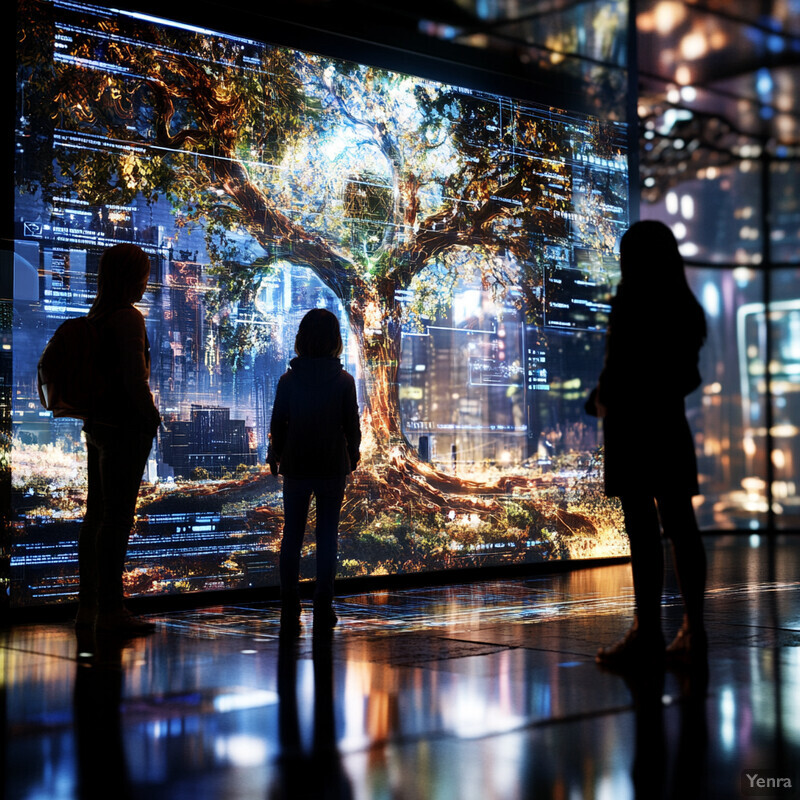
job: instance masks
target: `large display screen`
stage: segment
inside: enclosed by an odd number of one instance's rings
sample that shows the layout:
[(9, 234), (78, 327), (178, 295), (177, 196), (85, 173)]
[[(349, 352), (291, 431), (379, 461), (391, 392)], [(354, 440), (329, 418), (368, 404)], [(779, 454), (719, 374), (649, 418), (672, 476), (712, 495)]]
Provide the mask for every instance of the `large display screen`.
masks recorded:
[[(87, 491), (80, 420), (54, 419), (37, 401), (36, 360), (61, 320), (85, 313), (94, 296), (99, 255), (116, 242), (136, 242), (149, 254), (153, 270), (141, 305), (152, 349), (151, 387), (164, 419), (144, 476), (125, 576), (126, 591), (133, 595), (276, 585), (282, 511), (280, 483), (264, 465), (275, 384), (291, 360), (297, 324), (307, 309), (324, 306), (338, 315), (345, 337), (344, 366), (357, 378), (363, 435), (363, 462), (349, 481), (340, 528), (340, 577), (624, 554), (627, 546), (617, 506), (602, 494), (602, 449), (596, 421), (584, 415), (583, 402), (602, 365), (604, 329), (618, 271), (617, 241), (628, 224), (625, 126), (562, 109), (150, 17), (66, 0), (36, 0), (19, 6), (12, 421), (12, 604), (21, 605), (69, 600), (77, 592), (77, 539)], [(308, 536), (302, 571), (313, 576), (313, 536)]]

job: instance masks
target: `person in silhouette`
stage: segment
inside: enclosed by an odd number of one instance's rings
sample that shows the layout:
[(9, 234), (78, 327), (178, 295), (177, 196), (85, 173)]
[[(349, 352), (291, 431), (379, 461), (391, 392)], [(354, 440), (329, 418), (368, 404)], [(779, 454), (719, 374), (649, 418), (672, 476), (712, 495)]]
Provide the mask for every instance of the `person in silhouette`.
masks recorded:
[(155, 625), (132, 615), (125, 607), (122, 576), (142, 475), (161, 419), (149, 387), (149, 345), (143, 317), (133, 304), (142, 299), (150, 272), (150, 259), (139, 246), (125, 243), (113, 246), (103, 253), (99, 265), (97, 294), (87, 316), (96, 329), (98, 341), (97, 369), (102, 378), (97, 385), (91, 414), (84, 425), (87, 453), (88, 487), (86, 510), (78, 542), (80, 588), (76, 628), (80, 631), (93, 628), (99, 634), (139, 635), (151, 632)]
[[(683, 262), (675, 239), (668, 226), (656, 221), (640, 221), (631, 226), (620, 242), (621, 281), (611, 306), (604, 365), (597, 386), (587, 401), (586, 411), (603, 418), (605, 458), (605, 494), (619, 498), (629, 539), (636, 612), (632, 627), (621, 640), (598, 650), (597, 662), (614, 668), (649, 662), (705, 660), (707, 641), (703, 618), (706, 566), (705, 553), (691, 500), (699, 491), (694, 443), (685, 414), (684, 397), (699, 386), (698, 355), (706, 337), (705, 315), (686, 282)], [(661, 528), (671, 543), (674, 567), (683, 599), (684, 623), (667, 649), (661, 627), (661, 599), (663, 588), (664, 554), (660, 536)]]
[(316, 582), (313, 605), (315, 630), (333, 627), (338, 622), (332, 606), (336, 565), (339, 520), (347, 475), (355, 469), (360, 457), (360, 425), (354, 378), (343, 369), (339, 359), (343, 346), (338, 319), (329, 311), (318, 308), (310, 310), (301, 320), (295, 342), (297, 357), (291, 360), (289, 370), (279, 379), (271, 418), (269, 463), (272, 473), (283, 475), (284, 530), (280, 549), (281, 629), (285, 632), (298, 631), (300, 624), (299, 573), (300, 555), (312, 494), (316, 499)]

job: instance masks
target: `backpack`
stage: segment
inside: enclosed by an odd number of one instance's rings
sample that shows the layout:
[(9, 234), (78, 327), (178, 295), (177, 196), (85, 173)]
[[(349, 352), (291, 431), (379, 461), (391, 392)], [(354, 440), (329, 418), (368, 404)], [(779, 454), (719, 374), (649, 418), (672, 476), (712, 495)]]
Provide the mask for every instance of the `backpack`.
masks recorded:
[(103, 374), (97, 365), (98, 359), (99, 337), (95, 324), (85, 316), (65, 320), (57, 329), (45, 347), (38, 363), (38, 387), (41, 404), (56, 417), (72, 417), (86, 420), (91, 416), (96, 400), (103, 392)]

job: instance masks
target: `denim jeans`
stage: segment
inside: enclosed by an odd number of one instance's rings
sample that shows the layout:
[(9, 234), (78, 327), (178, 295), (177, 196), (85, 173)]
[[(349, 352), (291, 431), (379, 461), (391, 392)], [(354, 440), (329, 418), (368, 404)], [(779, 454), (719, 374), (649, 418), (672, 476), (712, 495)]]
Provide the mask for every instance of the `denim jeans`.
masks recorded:
[(294, 478), (283, 476), (284, 528), (280, 554), (280, 577), (282, 597), (287, 601), (298, 595), (300, 557), (312, 493), (316, 499), (316, 575), (315, 602), (327, 602), (333, 598), (337, 554), (339, 517), (343, 500), (346, 477), (342, 476), (327, 478)]
[(95, 424), (85, 426), (88, 475), (88, 490), (85, 517), (80, 531), (78, 548), (80, 581), (79, 599), (82, 605), (92, 606), (97, 605), (106, 612), (120, 609), (123, 604), (122, 575), (142, 477), (153, 442), (153, 434), (106, 425)]

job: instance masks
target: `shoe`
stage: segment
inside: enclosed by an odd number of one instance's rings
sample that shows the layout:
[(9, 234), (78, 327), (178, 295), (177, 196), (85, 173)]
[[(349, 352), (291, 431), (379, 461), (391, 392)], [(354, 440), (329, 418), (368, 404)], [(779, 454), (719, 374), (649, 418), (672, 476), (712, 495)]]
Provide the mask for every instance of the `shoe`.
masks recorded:
[(313, 613), (314, 626), (315, 630), (333, 629), (337, 624), (338, 618), (331, 605), (325, 604), (323, 605), (315, 605)]
[(597, 663), (610, 668), (623, 670), (635, 666), (656, 666), (663, 664), (665, 649), (664, 639), (660, 632), (653, 634), (643, 634), (640, 628), (631, 628), (624, 637), (611, 645), (598, 649), (595, 659)]
[(667, 664), (671, 666), (700, 666), (707, 664), (708, 648), (707, 633), (703, 630), (693, 631), (682, 626), (672, 642), (666, 647), (665, 656)]
[(98, 635), (129, 637), (148, 635), (154, 632), (157, 627), (155, 623), (136, 617), (128, 611), (124, 610), (105, 614), (101, 613), (98, 617), (95, 629)]

